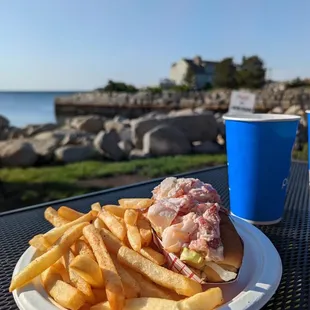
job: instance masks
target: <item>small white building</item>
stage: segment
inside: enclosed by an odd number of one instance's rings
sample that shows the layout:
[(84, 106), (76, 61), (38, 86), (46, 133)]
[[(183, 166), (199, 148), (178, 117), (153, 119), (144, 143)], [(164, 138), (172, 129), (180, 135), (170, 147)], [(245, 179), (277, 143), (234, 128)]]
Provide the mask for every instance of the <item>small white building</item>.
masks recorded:
[(177, 62), (172, 65), (170, 71), (170, 79), (177, 85), (181, 85), (186, 83), (186, 77), (189, 69), (195, 76), (195, 82), (197, 88), (202, 88), (208, 83), (212, 84), (215, 73), (215, 69), (218, 62), (212, 61), (208, 61), (202, 60), (200, 56), (196, 56), (195, 58), (191, 59), (186, 59), (184, 58)]

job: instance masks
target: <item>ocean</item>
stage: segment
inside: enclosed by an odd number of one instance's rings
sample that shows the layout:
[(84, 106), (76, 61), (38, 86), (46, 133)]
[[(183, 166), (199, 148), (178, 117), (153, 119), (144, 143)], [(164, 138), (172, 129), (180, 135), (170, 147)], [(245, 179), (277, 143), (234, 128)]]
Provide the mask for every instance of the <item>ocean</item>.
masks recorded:
[(37, 124), (51, 122), (56, 122), (54, 108), (54, 101), (55, 97), (62, 96), (68, 96), (78, 92), (64, 92), (60, 91), (56, 92), (0, 92), (0, 115), (2, 115), (9, 119), (11, 126), (15, 126), (20, 127), (30, 124)]

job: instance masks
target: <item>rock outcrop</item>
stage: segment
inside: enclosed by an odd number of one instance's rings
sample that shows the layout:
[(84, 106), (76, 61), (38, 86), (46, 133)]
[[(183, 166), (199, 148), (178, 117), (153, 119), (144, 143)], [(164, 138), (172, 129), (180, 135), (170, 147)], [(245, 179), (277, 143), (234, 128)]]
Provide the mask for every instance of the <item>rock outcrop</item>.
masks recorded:
[(6, 142), (2, 142), (0, 146), (0, 161), (3, 166), (7, 166), (12, 167), (14, 166), (27, 167), (34, 165), (37, 159), (37, 155), (31, 143), (25, 141), (15, 140)]
[(0, 116), (0, 130), (4, 129), (9, 127), (9, 120), (5, 117), (1, 115)]
[(42, 163), (48, 163), (53, 160), (54, 152), (60, 145), (59, 140), (55, 138), (49, 138), (51, 139), (42, 140), (34, 139), (28, 140), (31, 144), (35, 152), (38, 156), (38, 160)]
[(58, 126), (57, 124), (49, 123), (45, 123), (47, 124), (35, 125), (29, 125), (23, 128), (22, 130), (24, 134), (25, 137), (30, 137), (44, 132), (51, 131), (55, 130)]
[(71, 121), (71, 127), (76, 129), (79, 130), (87, 132), (96, 134), (103, 129), (104, 124), (104, 120), (100, 117), (95, 115), (85, 115), (87, 116), (82, 116), (74, 117)]
[(104, 155), (113, 160), (117, 161), (121, 160), (125, 158), (125, 154), (119, 146), (118, 144), (120, 141), (119, 137), (116, 131), (112, 130), (113, 131), (107, 132), (103, 131), (99, 132), (94, 141), (94, 145), (97, 150), (103, 155)]
[(68, 163), (78, 162), (93, 159), (96, 155), (96, 153), (93, 147), (89, 146), (77, 145), (69, 145), (67, 146), (63, 146), (57, 149), (56, 148), (55, 154), (56, 160), (61, 162)]
[(192, 111), (191, 114), (181, 115), (175, 115), (164, 117), (147, 119), (149, 118), (140, 118), (132, 121), (132, 139), (137, 148), (142, 148), (143, 144), (143, 138), (145, 134), (153, 128), (159, 126), (165, 126), (163, 125), (174, 127), (180, 131), (184, 133), (185, 137), (191, 142), (198, 141), (212, 141), (216, 139), (218, 132), (218, 127), (215, 118), (211, 112), (199, 114), (196, 114)]
[(162, 156), (183, 154), (187, 154), (191, 152), (191, 144), (189, 140), (185, 134), (177, 128), (172, 126), (166, 125), (159, 125), (154, 128), (146, 133), (143, 137), (143, 153), (155, 156)]

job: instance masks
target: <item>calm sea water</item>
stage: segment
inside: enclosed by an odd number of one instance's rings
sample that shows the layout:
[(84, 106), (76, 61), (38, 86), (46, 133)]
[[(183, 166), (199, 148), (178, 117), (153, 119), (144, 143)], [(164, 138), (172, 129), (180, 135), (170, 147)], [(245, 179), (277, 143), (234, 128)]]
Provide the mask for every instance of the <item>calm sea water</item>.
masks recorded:
[(55, 97), (62, 96), (68, 96), (77, 92), (0, 92), (0, 115), (3, 115), (8, 118), (13, 126), (24, 126), (28, 124), (34, 124), (50, 122), (55, 122), (54, 103)]

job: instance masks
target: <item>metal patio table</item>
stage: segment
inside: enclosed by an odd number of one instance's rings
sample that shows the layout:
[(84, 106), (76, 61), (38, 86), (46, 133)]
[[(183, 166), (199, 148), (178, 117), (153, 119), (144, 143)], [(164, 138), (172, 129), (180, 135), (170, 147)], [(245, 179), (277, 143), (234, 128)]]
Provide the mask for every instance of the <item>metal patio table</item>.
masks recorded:
[[(286, 202), (284, 219), (279, 224), (265, 227), (259, 227), (271, 240), (279, 252), (283, 262), (283, 276), (277, 292), (263, 309), (310, 309), (310, 216), (308, 176), (308, 168), (306, 163), (294, 162), (292, 166), (291, 176), (288, 188), (288, 194)], [(12, 296), (8, 291), (11, 275), (16, 262), (28, 246), (28, 241), (36, 234), (43, 233), (50, 229), (51, 225), (44, 219), (43, 213), (46, 207), (51, 205), (56, 208), (62, 205), (67, 205), (80, 211), (89, 210), (91, 203), (99, 201), (103, 204), (115, 204), (119, 198), (142, 197), (150, 197), (150, 192), (161, 179), (149, 181), (128, 186), (111, 189), (58, 201), (47, 203), (0, 214), (0, 309), (17, 309)], [(226, 207), (229, 207), (229, 200), (227, 178), (227, 166), (221, 166), (184, 174), (182, 176), (198, 178), (213, 185), (219, 192)]]

